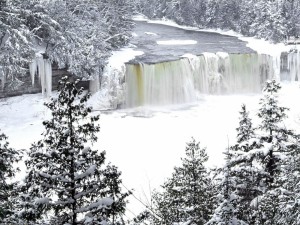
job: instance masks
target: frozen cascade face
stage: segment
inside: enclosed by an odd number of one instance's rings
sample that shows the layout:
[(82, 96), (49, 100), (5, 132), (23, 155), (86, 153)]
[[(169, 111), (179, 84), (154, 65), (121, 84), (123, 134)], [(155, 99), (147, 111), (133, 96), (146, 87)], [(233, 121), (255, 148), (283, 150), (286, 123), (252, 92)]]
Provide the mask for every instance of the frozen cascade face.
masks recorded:
[(187, 59), (181, 59), (179, 64), (175, 61), (147, 65), (145, 64), (127, 65), (126, 76), (126, 106), (132, 107), (142, 105), (158, 105), (175, 104), (194, 101), (196, 100), (196, 93), (194, 90), (193, 76), (195, 71)]
[(6, 77), (3, 70), (1, 66), (0, 67), (0, 86), (3, 91), (6, 81)]
[(289, 76), (290, 81), (299, 81), (300, 71), (300, 51), (299, 51), (295, 53), (290, 53), (288, 54), (287, 65), (287, 69), (289, 70), (290, 78)]
[(165, 62), (154, 64), (127, 64), (125, 77), (126, 81), (126, 107), (132, 107), (150, 105), (163, 105), (193, 102), (197, 100), (201, 94), (205, 94), (210, 93), (214, 94), (233, 93), (253, 93), (261, 91), (262, 86), (265, 80), (275, 77), (276, 63), (271, 56), (255, 54), (229, 54), (220, 52), (218, 53), (204, 53), (204, 55), (185, 58), (175, 61)]
[(39, 79), (41, 86), (42, 90), (42, 94), (47, 96), (48, 98), (51, 94), (52, 88), (52, 68), (51, 63), (49, 59), (44, 59), (41, 54), (37, 54), (36, 58), (33, 60), (29, 67), (30, 75), (31, 75), (32, 85), (36, 84), (35, 83), (35, 76), (37, 75)]

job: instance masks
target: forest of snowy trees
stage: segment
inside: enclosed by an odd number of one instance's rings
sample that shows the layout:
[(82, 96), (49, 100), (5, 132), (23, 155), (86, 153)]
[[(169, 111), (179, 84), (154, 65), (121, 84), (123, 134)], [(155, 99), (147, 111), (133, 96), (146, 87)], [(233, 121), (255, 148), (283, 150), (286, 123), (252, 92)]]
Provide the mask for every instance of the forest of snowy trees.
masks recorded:
[(165, 18), (173, 20), (180, 24), (188, 25), (203, 28), (213, 28), (230, 29), (247, 36), (254, 36), (277, 42), (284, 41), (291, 37), (298, 37), (300, 34), (300, 25), (299, 21), (300, 11), (300, 2), (297, 0), (140, 0), (138, 6), (138, 10), (150, 18)]
[(300, 135), (285, 127), (284, 120), (288, 109), (278, 105), (278, 93), (281, 87), (274, 79), (273, 81), (267, 81), (264, 90), (264, 95), (260, 101), (260, 108), (257, 115), (260, 119), (260, 123), (257, 127), (253, 127), (251, 119), (245, 105), (242, 105), (237, 131), (236, 144), (230, 146), (224, 151), (226, 162), (224, 166), (210, 171), (204, 165), (208, 158), (206, 150), (200, 147), (200, 143), (193, 140), (187, 144), (185, 158), (182, 158), (182, 165), (174, 168), (174, 173), (162, 186), (162, 190), (154, 192), (151, 206), (135, 219), (136, 224), (179, 225), (300, 225), (300, 219)]
[(30, 0), (26, 1), (20, 0), (0, 0), (0, 81), (2, 88), (6, 85), (12, 88), (16, 87), (20, 82), (19, 77), (28, 74), (29, 70), (28, 66), (35, 57), (35, 53), (41, 53), (53, 63), (57, 64), (59, 68), (66, 68), (71, 73), (81, 77), (90, 78), (101, 73), (101, 71), (112, 51), (124, 46), (130, 39), (133, 24), (131, 20), (133, 5), (131, 1), (125, 0), (104, 0), (100, 1), (96, 0), (53, 0), (49, 1), (43, 0)]

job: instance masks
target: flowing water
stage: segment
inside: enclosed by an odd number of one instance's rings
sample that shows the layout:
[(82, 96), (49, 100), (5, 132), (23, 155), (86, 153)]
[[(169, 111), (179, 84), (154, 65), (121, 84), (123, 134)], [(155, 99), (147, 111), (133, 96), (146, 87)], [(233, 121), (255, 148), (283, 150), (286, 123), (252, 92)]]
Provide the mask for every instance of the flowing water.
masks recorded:
[(142, 63), (136, 64), (127, 64), (126, 77), (126, 107), (133, 107), (147, 105), (162, 105), (179, 104), (193, 102), (198, 100), (201, 94), (219, 94), (256, 93), (260, 91), (265, 80), (274, 78), (275, 72), (273, 58), (267, 55), (251, 54), (203, 53), (203, 55), (190, 58), (184, 58), (174, 61), (164, 62), (153, 64), (146, 64)]
[(125, 69), (119, 70), (106, 70), (104, 76), (105, 80), (99, 89), (110, 93), (109, 97), (110, 104), (105, 107), (115, 109), (116, 107), (131, 108), (143, 106), (150, 107), (198, 102), (203, 94), (223, 95), (228, 94), (247, 94), (260, 93), (265, 81), (271, 79), (294, 81), (298, 80), (300, 64), (300, 52), (284, 53), (277, 55), (260, 54), (247, 47), (247, 43), (242, 41), (235, 37), (222, 35), (216, 33), (188, 30), (157, 24), (151, 24), (144, 22), (137, 22), (131, 46), (136, 50), (145, 52), (125, 64)]

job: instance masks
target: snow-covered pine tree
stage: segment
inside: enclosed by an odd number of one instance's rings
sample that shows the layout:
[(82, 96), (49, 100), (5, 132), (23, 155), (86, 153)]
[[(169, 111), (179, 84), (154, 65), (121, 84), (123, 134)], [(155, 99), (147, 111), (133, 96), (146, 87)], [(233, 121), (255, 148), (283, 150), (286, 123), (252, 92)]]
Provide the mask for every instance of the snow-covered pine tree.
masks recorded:
[(155, 215), (152, 215), (148, 218), (151, 220), (151, 224), (156, 224), (160, 225), (177, 223), (182, 222), (182, 218), (184, 218), (184, 211), (183, 213), (184, 205), (184, 198), (181, 192), (181, 188), (182, 186), (181, 182), (183, 178), (183, 174), (179, 173), (178, 167), (175, 167), (171, 178), (168, 178), (162, 186), (161, 186), (163, 190), (161, 192), (155, 191), (152, 196), (153, 202), (152, 214), (155, 213)]
[(11, 179), (14, 178), (19, 169), (14, 167), (14, 164), (20, 161), (22, 157), (22, 151), (18, 151), (9, 147), (9, 143), (7, 141), (7, 137), (3, 132), (0, 136), (0, 224), (6, 224), (6, 218), (12, 214), (13, 207), (13, 203), (12, 199), (15, 195), (17, 183), (12, 181)]
[(284, 171), (282, 178), (284, 182), (283, 186), (280, 189), (282, 193), (280, 200), (279, 207), (279, 212), (276, 218), (279, 224), (283, 224), (300, 225), (300, 162), (300, 148), (299, 137), (298, 139), (298, 147), (291, 151), (287, 158), (285, 160), (285, 164), (283, 169)]
[(204, 224), (208, 221), (209, 217), (212, 213), (213, 206), (214, 186), (208, 172), (204, 165), (208, 158), (205, 148), (200, 148), (200, 143), (193, 139), (186, 145), (186, 156), (182, 160), (182, 165), (178, 167), (175, 167), (175, 171), (172, 175), (162, 187), (164, 191), (153, 196), (156, 203), (156, 212), (162, 219), (161, 224), (171, 224), (180, 223), (195, 224), (199, 225)]
[(91, 108), (85, 105), (90, 94), (83, 95), (83, 88), (77, 88), (77, 82), (73, 83), (67, 81), (67, 76), (60, 81), (60, 91), (57, 99), (53, 99), (45, 105), (52, 113), (52, 119), (43, 122), (45, 127), (44, 138), (36, 143), (33, 144), (29, 153), (29, 157), (25, 162), (29, 172), (25, 181), (27, 189), (27, 194), (33, 201), (32, 203), (42, 209), (42, 217), (36, 220), (43, 219), (43, 223), (58, 224), (68, 224), (72, 225), (83, 224), (87, 225), (96, 224), (118, 224), (119, 219), (125, 210), (125, 199), (128, 193), (123, 193), (120, 186), (121, 182), (120, 177), (120, 173), (115, 166), (109, 165), (105, 166), (105, 153), (90, 149), (89, 145), (98, 140), (96, 134), (100, 130), (99, 126), (95, 124), (98, 120), (100, 116), (90, 116)]
[(239, 196), (235, 194), (236, 183), (235, 178), (231, 176), (231, 173), (229, 165), (230, 159), (231, 157), (228, 149), (226, 156), (226, 163), (224, 167), (220, 170), (218, 170), (218, 174), (220, 181), (218, 185), (218, 195), (217, 193), (218, 202), (217, 206), (213, 214), (210, 219), (205, 225), (247, 225), (247, 223), (237, 217), (237, 205), (239, 201)]
[(280, 172), (281, 159), (284, 158), (294, 145), (290, 140), (292, 138), (293, 140), (295, 136), (293, 131), (286, 129), (283, 123), (284, 119), (287, 117), (286, 112), (288, 109), (284, 107), (279, 106), (278, 101), (278, 92), (281, 88), (280, 84), (274, 80), (270, 81), (267, 81), (265, 86), (263, 90), (264, 96), (260, 101), (260, 108), (258, 114), (259, 118), (261, 119), (261, 123), (258, 128), (263, 132), (260, 137), (262, 145), (266, 152), (262, 159), (262, 164), (265, 170), (268, 174), (265, 181), (268, 188), (276, 187), (276, 177)]
[(261, 182), (265, 187), (264, 193), (253, 201), (256, 205), (257, 210), (255, 213), (255, 224), (280, 224), (276, 218), (280, 218), (280, 206), (284, 201), (289, 192), (283, 188), (287, 183), (286, 177), (289, 176), (286, 169), (289, 164), (291, 163), (289, 159), (292, 152), (299, 148), (297, 137), (292, 130), (286, 128), (283, 122), (287, 116), (286, 114), (287, 108), (279, 106), (278, 101), (278, 92), (282, 86), (274, 80), (270, 81), (267, 81), (263, 91), (264, 91), (264, 96), (260, 101), (260, 107), (258, 115), (261, 119), (261, 124), (258, 126), (261, 132), (260, 137), (260, 143), (262, 144), (261, 153), (264, 153), (258, 155), (257, 159), (265, 174)]
[(237, 143), (229, 148), (228, 155), (228, 167), (230, 167), (230, 176), (234, 179), (236, 184), (234, 192), (238, 197), (238, 201), (236, 210), (237, 212), (237, 218), (242, 220), (250, 224), (252, 220), (252, 211), (250, 206), (253, 199), (262, 193), (263, 189), (260, 185), (260, 179), (265, 175), (257, 165), (257, 160), (256, 149), (261, 147), (260, 140), (256, 136), (255, 131), (252, 125), (252, 121), (249, 117), (249, 113), (246, 109), (246, 105), (242, 105), (242, 108), (240, 112), (239, 125), (237, 129)]
[(186, 145), (186, 154), (185, 158), (182, 158), (182, 165), (179, 169), (179, 173), (183, 175), (182, 182), (181, 193), (184, 198), (184, 205), (185, 221), (190, 221), (190, 224), (196, 224), (198, 225), (205, 224), (208, 220), (213, 212), (214, 204), (213, 198), (214, 194), (214, 187), (212, 181), (208, 172), (204, 164), (208, 161), (208, 156), (205, 148), (200, 148), (200, 143), (195, 141), (195, 138)]
[[(282, 170), (279, 178), (281, 186), (275, 189), (274, 193), (278, 195), (277, 198), (279, 202), (277, 204), (277, 212), (274, 221), (276, 222), (273, 224), (284, 224), (299, 225), (300, 223), (300, 163), (299, 165), (300, 159), (300, 135), (296, 135), (295, 139), (289, 141), (294, 144), (292, 148), (291, 144), (286, 156), (283, 160), (281, 168)], [(273, 201), (276, 198), (272, 197)]]

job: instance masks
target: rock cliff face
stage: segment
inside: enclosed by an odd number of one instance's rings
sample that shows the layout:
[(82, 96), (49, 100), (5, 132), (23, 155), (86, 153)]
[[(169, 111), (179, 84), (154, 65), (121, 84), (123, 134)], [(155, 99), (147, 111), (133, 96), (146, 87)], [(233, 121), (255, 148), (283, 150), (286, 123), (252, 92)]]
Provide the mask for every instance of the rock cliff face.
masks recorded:
[[(3, 88), (0, 88), (0, 98), (2, 98), (16, 96), (24, 94), (27, 94), (42, 93), (42, 88), (41, 83), (38, 76), (36, 74), (32, 83), (32, 79), (29, 73), (19, 79), (17, 87), (12, 88), (12, 85), (9, 83), (5, 83)], [(71, 79), (76, 79), (76, 76), (72, 75), (64, 69), (58, 69), (57, 66), (53, 65), (52, 68), (52, 90), (57, 90), (58, 85), (58, 81), (60, 80), (62, 76), (69, 76), (73, 78)], [(89, 83), (88, 81), (84, 81), (79, 84), (86, 89), (90, 88), (89, 87)], [(1, 81), (0, 82), (0, 86), (2, 86)]]

